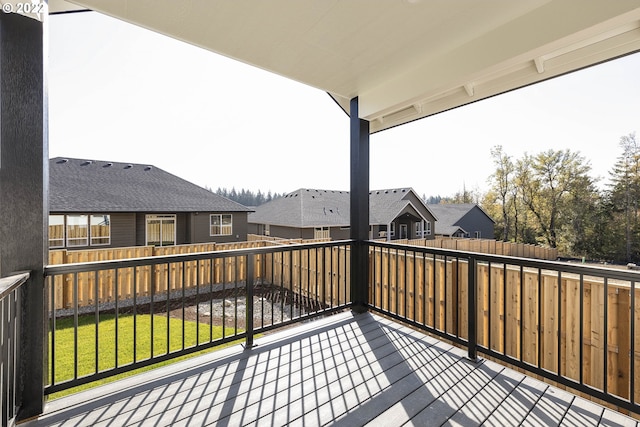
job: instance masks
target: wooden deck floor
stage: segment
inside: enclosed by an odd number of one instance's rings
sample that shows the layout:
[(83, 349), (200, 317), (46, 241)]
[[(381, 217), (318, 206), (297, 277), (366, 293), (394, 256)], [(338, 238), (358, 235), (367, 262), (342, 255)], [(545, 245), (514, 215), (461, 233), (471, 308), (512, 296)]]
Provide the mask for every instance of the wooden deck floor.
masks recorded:
[(488, 425), (494, 426), (527, 425), (609, 426), (622, 425), (637, 426), (636, 421), (489, 361), (470, 362), (465, 357), (465, 352), (396, 323), (369, 313), (358, 315), (344, 313), (261, 338), (251, 351), (237, 346), (156, 370), (48, 403), (45, 415), (22, 426), (113, 426), (148, 425), (152, 426), (215, 425), (229, 426), (256, 425), (266, 426), (373, 425), (393, 426)]

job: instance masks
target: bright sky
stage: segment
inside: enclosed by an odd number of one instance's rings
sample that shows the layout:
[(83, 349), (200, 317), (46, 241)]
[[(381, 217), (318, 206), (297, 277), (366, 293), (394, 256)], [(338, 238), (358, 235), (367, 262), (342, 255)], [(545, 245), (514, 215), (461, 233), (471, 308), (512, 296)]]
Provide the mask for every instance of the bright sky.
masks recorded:
[[(281, 193), (303, 188), (349, 190), (349, 119), (326, 93), (94, 12), (53, 16), (50, 20), (49, 112), (50, 157), (58, 156), (152, 164), (201, 186), (271, 191)], [(485, 191), (493, 166), (489, 149), (499, 144), (516, 159), (526, 152), (534, 154), (549, 149), (579, 151), (591, 164), (594, 176), (605, 181), (620, 152), (618, 144), (621, 136), (640, 131), (640, 53), (605, 64), (372, 135), (370, 189), (413, 187), (419, 194), (450, 196), (463, 189)]]

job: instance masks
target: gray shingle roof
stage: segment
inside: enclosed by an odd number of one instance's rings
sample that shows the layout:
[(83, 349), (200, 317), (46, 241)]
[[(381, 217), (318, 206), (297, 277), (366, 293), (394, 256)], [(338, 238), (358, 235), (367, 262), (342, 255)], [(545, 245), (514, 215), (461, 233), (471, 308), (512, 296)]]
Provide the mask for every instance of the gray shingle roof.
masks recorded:
[[(249, 223), (267, 224), (301, 228), (327, 226), (350, 226), (350, 191), (307, 189), (299, 189), (282, 197), (257, 207), (255, 211), (249, 215)], [(412, 203), (406, 199), (412, 189), (375, 190), (370, 192), (370, 223), (375, 225), (380, 224), (389, 224), (404, 209)]]
[(49, 206), (51, 212), (249, 212), (251, 209), (207, 190), (154, 166), (103, 161), (91, 161), (80, 159), (58, 157), (49, 160), (50, 185), (49, 190)]

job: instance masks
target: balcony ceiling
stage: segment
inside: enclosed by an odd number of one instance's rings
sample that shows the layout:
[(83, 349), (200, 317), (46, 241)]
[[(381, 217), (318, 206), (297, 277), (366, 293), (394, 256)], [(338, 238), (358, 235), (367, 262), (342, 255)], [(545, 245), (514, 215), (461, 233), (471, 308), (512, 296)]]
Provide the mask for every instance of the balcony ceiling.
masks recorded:
[(292, 79), (327, 92), (348, 112), (350, 98), (359, 97), (361, 118), (371, 121), (371, 131), (375, 132), (640, 50), (640, 0), (591, 1), (577, 0), (374, 0), (280, 0), (258, 1), (236, 0), (211, 1), (199, 0), (72, 0), (49, 0), (51, 13), (80, 8), (88, 8)]

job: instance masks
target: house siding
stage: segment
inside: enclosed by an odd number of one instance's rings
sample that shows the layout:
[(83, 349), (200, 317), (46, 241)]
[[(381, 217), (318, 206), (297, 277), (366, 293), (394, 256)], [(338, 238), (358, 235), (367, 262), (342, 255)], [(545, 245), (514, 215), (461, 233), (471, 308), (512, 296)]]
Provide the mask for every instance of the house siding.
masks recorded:
[(494, 222), (486, 216), (478, 207), (475, 207), (471, 210), (456, 223), (469, 233), (469, 237), (474, 238), (476, 232), (480, 231), (480, 238), (487, 239), (494, 239)]
[[(188, 226), (187, 234), (191, 239), (189, 243), (204, 243), (213, 242), (222, 243), (238, 241), (246, 241), (248, 231), (247, 220), (247, 212), (200, 212), (190, 214), (187, 220)], [(233, 226), (231, 235), (222, 235), (210, 236), (210, 214), (226, 214), (232, 213), (232, 222)]]
[(136, 246), (136, 215), (133, 213), (119, 213), (117, 214), (110, 214), (111, 228), (111, 243), (108, 247), (121, 247)]

